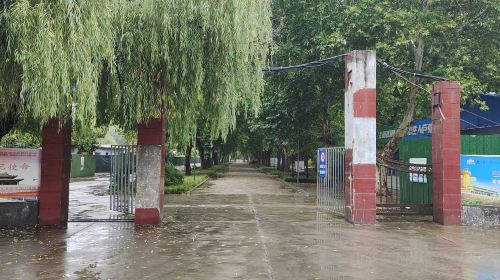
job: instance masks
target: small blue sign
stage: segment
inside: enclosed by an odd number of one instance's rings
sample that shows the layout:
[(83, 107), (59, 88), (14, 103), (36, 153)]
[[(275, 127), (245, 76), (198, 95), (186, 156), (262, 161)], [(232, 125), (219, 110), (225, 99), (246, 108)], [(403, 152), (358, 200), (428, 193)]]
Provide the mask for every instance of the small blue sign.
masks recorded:
[(327, 159), (326, 153), (326, 149), (319, 149), (318, 158), (318, 175), (323, 178), (326, 177)]

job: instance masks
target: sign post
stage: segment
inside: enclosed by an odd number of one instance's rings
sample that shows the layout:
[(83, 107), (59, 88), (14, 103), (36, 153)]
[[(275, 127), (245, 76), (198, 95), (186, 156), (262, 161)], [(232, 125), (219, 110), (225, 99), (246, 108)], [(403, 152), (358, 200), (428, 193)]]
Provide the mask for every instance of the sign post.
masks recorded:
[(326, 177), (326, 168), (327, 164), (326, 153), (326, 149), (322, 148), (323, 149), (319, 149), (318, 162), (318, 173), (319, 177), (323, 178)]

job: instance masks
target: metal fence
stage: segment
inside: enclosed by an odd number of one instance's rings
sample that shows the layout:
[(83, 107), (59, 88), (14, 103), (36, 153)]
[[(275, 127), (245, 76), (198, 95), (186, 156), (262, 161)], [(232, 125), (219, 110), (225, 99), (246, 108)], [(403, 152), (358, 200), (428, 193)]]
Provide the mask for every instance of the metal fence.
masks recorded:
[(387, 159), (377, 158), (377, 215), (432, 215), (432, 165), (416, 164), (405, 163)]
[(334, 147), (332, 148), (323, 148), (318, 150), (318, 158), (321, 158), (320, 151), (324, 151), (326, 166), (326, 173), (323, 177), (318, 174), (317, 181), (317, 204), (319, 208), (328, 211), (333, 212), (337, 214), (344, 215), (344, 159), (345, 149), (342, 147)]
[(134, 214), (135, 208), (134, 202), (136, 191), (136, 177), (137, 155), (137, 145), (113, 145), (111, 148), (111, 164), (110, 187), (110, 209), (127, 214)]

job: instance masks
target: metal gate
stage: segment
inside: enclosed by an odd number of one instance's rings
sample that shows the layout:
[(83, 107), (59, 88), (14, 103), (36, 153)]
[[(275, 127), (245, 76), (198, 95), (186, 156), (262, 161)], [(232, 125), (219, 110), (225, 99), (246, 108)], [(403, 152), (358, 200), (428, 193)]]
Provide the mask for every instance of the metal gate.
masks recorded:
[(377, 157), (377, 215), (394, 216), (417, 215), (432, 215), (433, 209), (432, 184), (432, 165), (407, 163), (381, 157)]
[(134, 202), (136, 191), (136, 176), (137, 154), (137, 145), (111, 145), (111, 164), (110, 187), (110, 209), (127, 214), (134, 214), (135, 208)]
[(320, 167), (318, 163), (317, 192), (317, 202), (318, 208), (344, 216), (344, 159), (345, 149), (342, 147), (333, 147), (329, 148), (319, 148), (317, 154), (318, 158), (318, 162), (325, 166)]

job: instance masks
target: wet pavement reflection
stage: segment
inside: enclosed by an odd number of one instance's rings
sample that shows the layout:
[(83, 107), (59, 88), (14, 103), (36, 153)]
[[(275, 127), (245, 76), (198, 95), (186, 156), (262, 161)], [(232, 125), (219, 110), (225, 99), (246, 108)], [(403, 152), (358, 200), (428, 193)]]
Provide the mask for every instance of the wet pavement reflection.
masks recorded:
[(20, 231), (0, 230), (0, 279), (6, 279), (500, 279), (500, 228), (445, 227), (430, 223), (381, 223), (371, 226), (354, 226), (328, 213), (317, 211), (313, 186), (304, 186), (302, 191), (285, 185), (242, 164), (234, 164), (226, 174), (189, 195), (170, 195), (166, 197), (165, 219), (160, 227), (135, 227), (130, 223), (69, 223), (66, 228), (44, 228)]

